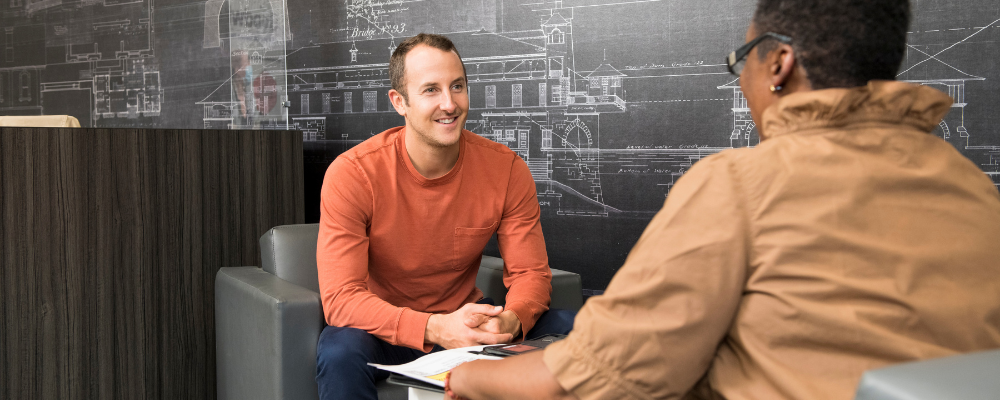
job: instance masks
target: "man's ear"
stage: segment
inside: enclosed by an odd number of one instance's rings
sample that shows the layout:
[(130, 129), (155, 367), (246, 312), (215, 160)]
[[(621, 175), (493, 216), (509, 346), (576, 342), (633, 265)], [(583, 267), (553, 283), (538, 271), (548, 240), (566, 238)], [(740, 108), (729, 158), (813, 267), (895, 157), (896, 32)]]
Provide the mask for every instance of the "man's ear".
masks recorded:
[(394, 89), (390, 89), (388, 93), (391, 103), (399, 115), (406, 117), (406, 100), (403, 95)]
[(771, 76), (771, 83), (776, 87), (786, 86), (796, 65), (793, 48), (789, 45), (781, 43), (768, 57), (769, 69)]

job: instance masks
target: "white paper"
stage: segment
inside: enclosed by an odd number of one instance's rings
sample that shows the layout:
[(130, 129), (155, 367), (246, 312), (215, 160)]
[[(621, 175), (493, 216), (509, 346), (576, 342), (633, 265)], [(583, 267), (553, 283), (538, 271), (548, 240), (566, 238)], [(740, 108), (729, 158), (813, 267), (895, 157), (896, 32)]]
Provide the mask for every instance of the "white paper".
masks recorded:
[(481, 351), (485, 346), (468, 347), (441, 351), (423, 356), (409, 363), (398, 365), (385, 365), (369, 363), (368, 365), (384, 370), (392, 372), (435, 385), (444, 388), (444, 374), (457, 366), (470, 361), (479, 360), (501, 360), (497, 357), (470, 353), (474, 351)]

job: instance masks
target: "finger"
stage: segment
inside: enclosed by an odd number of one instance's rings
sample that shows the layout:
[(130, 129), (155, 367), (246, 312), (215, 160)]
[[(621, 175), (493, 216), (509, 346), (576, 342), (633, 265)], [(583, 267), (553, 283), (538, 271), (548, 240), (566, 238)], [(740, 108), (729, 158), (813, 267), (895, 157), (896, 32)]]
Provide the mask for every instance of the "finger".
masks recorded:
[(494, 306), (486, 304), (473, 304), (469, 303), (462, 307), (463, 310), (468, 313), (477, 313), (482, 314), (493, 317), (498, 315), (503, 312), (503, 306)]
[(500, 326), (496, 318), (491, 318), (490, 320), (474, 328), (478, 330), (495, 334), (501, 334)]
[(474, 328), (478, 327), (482, 325), (492, 318), (488, 316), (483, 314), (472, 314), (467, 317), (464, 322), (466, 326), (470, 328)]
[(479, 344), (486, 345), (500, 344), (507, 343), (511, 342), (513, 338), (511, 334), (497, 334), (482, 332), (478, 332), (475, 337), (475, 339)]

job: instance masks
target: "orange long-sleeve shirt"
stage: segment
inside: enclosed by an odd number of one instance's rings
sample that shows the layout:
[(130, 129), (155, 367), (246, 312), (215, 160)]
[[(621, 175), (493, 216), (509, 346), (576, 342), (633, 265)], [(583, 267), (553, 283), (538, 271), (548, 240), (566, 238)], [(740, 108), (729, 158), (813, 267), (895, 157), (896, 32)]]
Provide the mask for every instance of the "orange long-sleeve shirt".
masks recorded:
[(483, 293), (474, 286), (482, 251), (493, 232), (497, 233), (500, 250), (505, 263), (504, 282), (508, 289), (505, 308), (514, 312), (526, 333), (548, 307), (552, 281), (539, 219), (540, 211), (533, 180), (525, 162), (507, 147), (463, 130), (458, 162), (447, 175), (430, 180), (417, 173), (405, 151), (403, 126), (382, 132), (341, 155), (329, 167), (322, 187), (321, 216), (317, 252), (318, 274), (325, 317), (329, 325), (362, 329), (389, 343), (427, 351), (433, 346), (425, 342), (424, 333), (430, 313), (451, 313), (463, 305), (481, 299)]

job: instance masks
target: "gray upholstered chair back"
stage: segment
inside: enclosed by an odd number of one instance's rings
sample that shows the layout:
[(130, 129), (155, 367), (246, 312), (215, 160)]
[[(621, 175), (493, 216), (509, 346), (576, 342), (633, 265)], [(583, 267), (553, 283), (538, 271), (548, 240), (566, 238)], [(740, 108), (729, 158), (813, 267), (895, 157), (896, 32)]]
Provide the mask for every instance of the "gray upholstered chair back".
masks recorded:
[(262, 262), (262, 269), (284, 280), (319, 293), (316, 254), (319, 224), (303, 224), (301, 225), (286, 225), (274, 227), (264, 234), (260, 239)]
[(994, 400), (1000, 397), (1000, 349), (985, 351), (922, 361), (906, 363), (869, 371), (864, 373), (857, 389), (855, 400), (949, 400), (953, 399), (972, 400)]
[[(263, 270), (284, 280), (313, 291), (319, 294), (316, 254), (319, 224), (303, 224), (277, 226), (266, 232), (260, 239), (262, 262), (261, 266)], [(574, 273), (552, 269), (552, 288), (560, 288), (565, 290), (552, 290), (551, 307), (572, 310), (578, 310), (582, 305), (581, 286), (581, 277)], [(504, 305), (507, 290), (503, 283), (503, 275), (504, 261), (499, 258), (484, 256), (481, 265), (476, 284), (483, 292), (485, 296), (493, 299), (497, 305)]]

